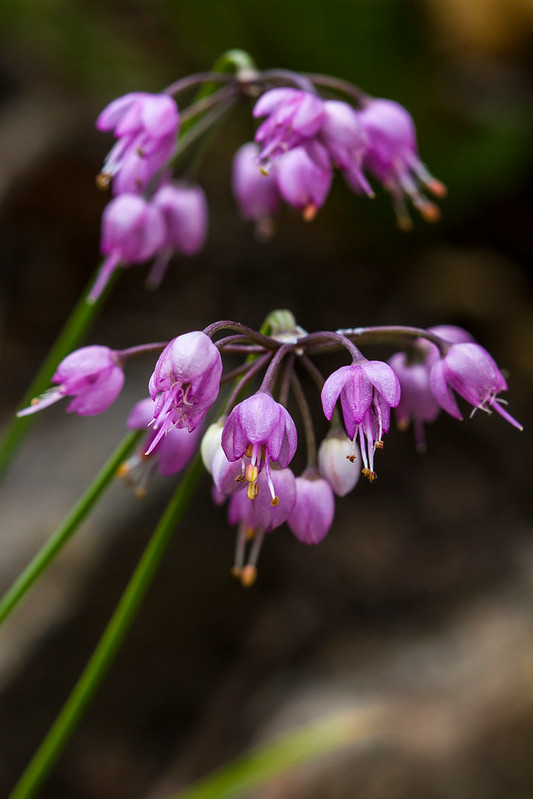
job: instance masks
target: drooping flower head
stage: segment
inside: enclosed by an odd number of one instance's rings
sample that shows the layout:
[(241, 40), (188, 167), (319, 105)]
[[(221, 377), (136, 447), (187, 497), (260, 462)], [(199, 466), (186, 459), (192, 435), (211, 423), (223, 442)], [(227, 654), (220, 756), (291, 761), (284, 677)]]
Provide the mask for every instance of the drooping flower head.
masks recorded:
[(157, 433), (147, 451), (151, 452), (164, 434), (174, 427), (187, 429), (191, 432), (198, 426), (218, 396), (222, 371), (222, 362), (218, 348), (206, 334), (200, 331), (194, 331), (177, 337), (168, 344), (160, 355), (149, 383), (150, 396), (155, 402), (152, 424)]
[(179, 126), (179, 113), (174, 99), (168, 95), (133, 92), (114, 100), (102, 111), (97, 120), (96, 127), (102, 131), (113, 131), (118, 140), (106, 159), (98, 184), (105, 187), (116, 174), (119, 179), (114, 186), (115, 193), (142, 191), (150, 179), (164, 164), (171, 157), (175, 144)]
[(502, 401), (497, 395), (502, 391), (507, 390), (507, 383), (490, 354), (478, 344), (471, 342), (462, 342), (451, 345), (444, 357), (440, 358), (433, 363), (430, 373), (430, 388), (439, 405), (448, 413), (459, 419), (463, 418), (451, 390), (456, 392), (474, 407), (488, 412), (494, 410), (515, 427), (522, 429), (521, 425), (502, 407)]
[(253, 117), (267, 117), (257, 130), (255, 136), (255, 141), (261, 145), (260, 162), (264, 164), (310, 139), (318, 133), (325, 116), (323, 99), (310, 92), (292, 88), (275, 88), (266, 92), (260, 97), (253, 110)]
[(74, 398), (67, 407), (67, 412), (73, 412), (83, 416), (89, 416), (99, 414), (111, 406), (120, 393), (124, 383), (124, 375), (118, 354), (105, 346), (91, 345), (77, 350), (70, 354), (60, 362), (51, 382), (59, 384), (56, 388), (52, 388), (41, 397), (33, 400), (31, 406), (18, 412), (17, 416), (25, 416), (40, 410), (69, 395)]
[(294, 456), (297, 445), (297, 433), (295, 424), (287, 410), (268, 393), (261, 390), (240, 403), (232, 410), (225, 425), (222, 437), (222, 447), (227, 458), (231, 462), (239, 460), (246, 456), (251, 459), (246, 467), (245, 476), (248, 483), (247, 492), (248, 499), (255, 499), (258, 491), (258, 476), (263, 466), (273, 504), (279, 501), (272, 483), (270, 465), (271, 461), (277, 462), (282, 469), (286, 468)]
[(296, 479), (296, 499), (288, 519), (289, 528), (300, 541), (309, 545), (319, 543), (329, 531), (334, 518), (335, 504), (333, 491), (328, 481), (321, 477), (315, 469), (309, 469), (301, 476)]
[(164, 221), (160, 209), (135, 194), (124, 194), (115, 198), (106, 206), (102, 219), (102, 228), (101, 251), (105, 258), (95, 283), (88, 297), (89, 302), (96, 301), (105, 287), (112, 273), (119, 264), (126, 266), (152, 259), (164, 242), (166, 230)]
[(119, 468), (118, 476), (125, 480), (128, 485), (133, 485), (137, 496), (143, 499), (146, 495), (146, 487), (152, 475), (156, 470), (163, 476), (171, 476), (180, 472), (189, 462), (197, 448), (202, 431), (200, 426), (190, 433), (186, 428), (173, 428), (161, 439), (147, 456), (146, 452), (156, 435), (156, 431), (149, 425), (153, 418), (154, 412), (154, 401), (149, 397), (134, 405), (126, 423), (127, 430), (147, 430), (147, 435), (140, 451), (128, 458)]
[(365, 107), (358, 113), (360, 121), (369, 143), (364, 156), (364, 165), (392, 194), (400, 226), (408, 229), (412, 226), (405, 207), (404, 197), (408, 196), (424, 218), (428, 221), (435, 221), (439, 216), (439, 211), (436, 205), (427, 199), (420, 187), (425, 187), (438, 198), (445, 195), (445, 187), (429, 173), (419, 158), (417, 146), (415, 126), (411, 116), (400, 104), (390, 100), (378, 98), (368, 101)]
[(321, 396), (323, 409), (326, 417), (331, 420), (337, 400), (340, 397), (344, 420), (349, 439), (354, 440), (359, 435), (362, 460), (364, 465), (363, 474), (371, 481), (377, 477), (374, 468), (374, 449), (383, 447), (382, 437), (390, 428), (390, 408), (397, 406), (400, 400), (400, 384), (392, 368), (382, 361), (365, 361), (340, 368), (330, 375), (324, 384)]

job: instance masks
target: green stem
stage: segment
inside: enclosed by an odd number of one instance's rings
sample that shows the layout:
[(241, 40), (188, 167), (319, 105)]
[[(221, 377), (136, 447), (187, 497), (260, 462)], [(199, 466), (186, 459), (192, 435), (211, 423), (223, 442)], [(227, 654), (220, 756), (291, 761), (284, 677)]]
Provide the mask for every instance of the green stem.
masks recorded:
[(4, 622), (33, 584), (70, 539), (112, 480), (118, 468), (140, 436), (142, 432), (137, 431), (127, 434), (98, 474), (93, 482), (62, 523), (43, 546), (5, 594), (0, 601), (0, 625)]
[(378, 706), (358, 709), (327, 718), (298, 729), (260, 747), (250, 753), (244, 755), (188, 788), (174, 795), (168, 799), (234, 799), (244, 793), (248, 794), (297, 766), (335, 749), (367, 739), (383, 731), (385, 718), (384, 710)]
[[(105, 290), (96, 302), (91, 304), (86, 301), (86, 297), (93, 285), (99, 271), (99, 267), (92, 277), (86, 291), (73, 309), (53, 347), (49, 352), (39, 371), (20, 402), (19, 408), (24, 408), (29, 406), (33, 398), (40, 395), (49, 388), (51, 379), (59, 362), (77, 346), (91, 326), (104, 303), (121, 270), (115, 270)], [(36, 415), (32, 414), (24, 417), (13, 417), (9, 423), (0, 444), (0, 476), (4, 471), (21, 443), (24, 435), (29, 428), (35, 421)]]
[(124, 638), (132, 623), (155, 574), (156, 570), (177, 525), (183, 514), (203, 472), (200, 456), (198, 454), (185, 473), (148, 543), (134, 572), (103, 634), (83, 672), (47, 735), (10, 795), (7, 799), (28, 799), (34, 795), (56, 762), (111, 664)]

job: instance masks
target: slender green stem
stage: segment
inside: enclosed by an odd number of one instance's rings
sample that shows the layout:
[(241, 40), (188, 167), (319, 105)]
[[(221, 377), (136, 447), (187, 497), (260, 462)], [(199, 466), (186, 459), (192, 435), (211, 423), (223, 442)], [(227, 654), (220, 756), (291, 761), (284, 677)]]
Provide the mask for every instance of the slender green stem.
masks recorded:
[(69, 540), (113, 479), (119, 466), (141, 435), (140, 430), (127, 434), (97, 475), (95, 479), (62, 523), (43, 546), (5, 594), (0, 601), (0, 625), (4, 622), (17, 605), (41, 574), (49, 565)]
[(191, 787), (173, 795), (168, 799), (235, 799), (244, 793), (248, 795), (270, 781), (294, 768), (330, 751), (368, 739), (384, 731), (385, 713), (380, 706), (357, 709), (327, 718), (300, 728), (260, 747), (250, 753), (246, 754), (201, 780)]
[(83, 672), (47, 735), (10, 795), (7, 799), (28, 799), (34, 795), (54, 765), (82, 717), (84, 712), (115, 657), (122, 642), (132, 623), (155, 574), (157, 568), (175, 529), (185, 510), (203, 472), (200, 456), (198, 454), (187, 470), (155, 529), (128, 584), (103, 634)]
[[(33, 398), (43, 393), (50, 386), (50, 382), (59, 362), (77, 346), (92, 325), (122, 270), (115, 270), (105, 290), (95, 303), (90, 304), (85, 299), (93, 285), (99, 271), (98, 267), (82, 297), (75, 306), (56, 341), (21, 401), (19, 407), (24, 408), (29, 406)], [(4, 472), (22, 440), (24, 435), (36, 418), (35, 414), (22, 417), (15, 417), (9, 422), (3, 438), (0, 442), (0, 475)]]

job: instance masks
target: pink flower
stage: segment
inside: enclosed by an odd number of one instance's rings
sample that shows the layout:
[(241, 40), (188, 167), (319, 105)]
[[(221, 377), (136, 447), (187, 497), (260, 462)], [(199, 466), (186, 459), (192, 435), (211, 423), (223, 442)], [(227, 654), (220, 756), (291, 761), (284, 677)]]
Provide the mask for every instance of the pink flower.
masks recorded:
[(325, 116), (324, 104), (320, 97), (309, 92), (291, 88), (275, 88), (264, 93), (257, 102), (253, 112), (254, 117), (267, 117), (256, 132), (255, 139), (262, 147), (259, 158), (261, 162), (265, 163), (310, 139), (318, 133)]
[(240, 212), (244, 219), (255, 221), (259, 235), (267, 238), (271, 231), (271, 219), (279, 210), (281, 203), (281, 199), (275, 176), (276, 172), (276, 164), (274, 163), (267, 174), (259, 169), (259, 146), (254, 143), (247, 143), (238, 150), (233, 159), (232, 178), (233, 193)]
[(207, 235), (208, 215), (207, 202), (203, 190), (198, 186), (189, 186), (167, 183), (156, 192), (152, 199), (153, 206), (160, 214), (163, 220), (165, 232), (158, 254), (148, 278), (149, 288), (157, 288), (163, 278), (168, 262), (174, 253), (192, 256), (196, 254), (203, 248)]
[(120, 264), (127, 266), (151, 259), (163, 244), (166, 231), (164, 221), (160, 209), (135, 194), (123, 194), (113, 199), (105, 208), (102, 220), (101, 252), (105, 257), (96, 281), (88, 297), (88, 302), (95, 302), (103, 291), (116, 267)]
[[(235, 559), (232, 574), (239, 578), (244, 586), (249, 587), (255, 582), (257, 571), (257, 562), (265, 534), (280, 526), (287, 520), (296, 500), (296, 483), (294, 475), (289, 468), (272, 470), (268, 477), (265, 469), (258, 477), (256, 497), (251, 502), (245, 490), (238, 491), (229, 499), (228, 518), (230, 524), (238, 526)], [(270, 501), (269, 486), (272, 485), (278, 502)], [(247, 560), (245, 556), (246, 545), (251, 540), (250, 550)]]
[(318, 451), (318, 462), (320, 476), (327, 480), (334, 492), (339, 496), (344, 496), (353, 490), (359, 479), (361, 472), (355, 465), (355, 461), (360, 459), (359, 447), (355, 441), (351, 441), (343, 430), (338, 428), (331, 431), (322, 442)]
[(114, 185), (115, 193), (134, 192), (142, 190), (153, 175), (162, 167), (172, 154), (176, 142), (179, 125), (179, 116), (177, 107), (173, 98), (165, 94), (153, 94), (134, 92), (114, 100), (102, 111), (97, 120), (96, 127), (103, 132), (113, 130), (118, 140), (106, 159), (99, 182), (103, 187), (117, 174), (118, 182)]
[(444, 185), (430, 174), (420, 160), (417, 147), (415, 127), (411, 116), (399, 103), (385, 99), (372, 99), (358, 114), (361, 125), (368, 140), (368, 146), (365, 153), (363, 166), (371, 171), (392, 195), (395, 204), (399, 225), (407, 229), (411, 227), (411, 222), (405, 208), (404, 197), (408, 196), (427, 221), (435, 221), (439, 216), (439, 211), (436, 205), (428, 200), (420, 187), (425, 187), (437, 197), (443, 197), (446, 191)]
[(362, 170), (363, 161), (368, 145), (368, 138), (361, 122), (360, 114), (347, 103), (333, 100), (324, 102), (325, 118), (319, 134), (319, 139), (325, 147), (334, 165), (343, 172), (350, 186), (358, 193), (365, 193), (373, 197), (373, 192)]
[(286, 409), (269, 394), (261, 390), (237, 405), (232, 411), (225, 425), (222, 437), (222, 447), (226, 456), (230, 462), (236, 461), (246, 456), (250, 458), (250, 463), (246, 466), (245, 475), (248, 485), (248, 497), (252, 500), (257, 494), (258, 487), (257, 481), (260, 471), (264, 466), (272, 501), (278, 499), (271, 478), (270, 461), (276, 461), (282, 469), (287, 467), (295, 453), (297, 445), (297, 432), (294, 422)]
[(154, 401), (149, 397), (134, 405), (126, 423), (126, 427), (131, 430), (147, 429), (147, 436), (140, 451), (132, 456), (119, 467), (118, 476), (124, 479), (127, 484), (134, 486), (136, 495), (140, 498), (144, 498), (147, 493), (147, 485), (156, 469), (162, 476), (171, 476), (180, 472), (191, 459), (198, 446), (201, 433), (201, 427), (196, 428), (192, 433), (183, 428), (172, 428), (157, 444), (151, 451), (149, 455), (145, 454), (156, 435), (156, 431), (148, 427), (154, 412)]
[(56, 402), (65, 396), (72, 396), (73, 398), (66, 410), (84, 416), (91, 416), (102, 412), (112, 405), (122, 389), (124, 381), (124, 374), (117, 355), (107, 347), (98, 345), (91, 345), (75, 351), (60, 362), (52, 379), (52, 383), (59, 383), (59, 387), (51, 389), (39, 398), (34, 399), (30, 407), (18, 412), (17, 416), (25, 416), (40, 410)]
[(459, 419), (463, 419), (451, 390), (455, 391), (475, 408), (489, 412), (495, 410), (517, 429), (523, 428), (501, 405), (503, 401), (497, 397), (498, 393), (507, 389), (507, 383), (490, 354), (478, 344), (472, 342), (452, 343), (446, 355), (433, 363), (430, 373), (430, 388), (439, 405), (448, 413)]
[(296, 147), (278, 158), (276, 162), (276, 180), (279, 191), (284, 200), (294, 207), (302, 210), (305, 221), (312, 220), (325, 201), (332, 182), (332, 171), (331, 167), (324, 169), (311, 159), (303, 147)]
[(333, 491), (328, 481), (322, 478), (316, 470), (307, 470), (301, 477), (296, 478), (296, 500), (288, 518), (288, 524), (291, 530), (300, 541), (309, 545), (319, 543), (328, 532), (333, 521), (335, 506)]
[[(420, 338), (415, 340), (412, 351), (395, 353), (388, 361), (400, 381), (401, 395), (400, 401), (396, 409), (397, 425), (404, 430), (412, 421), (417, 450), (423, 453), (426, 449), (424, 424), (433, 422), (442, 410), (431, 389), (429, 377), (432, 364), (440, 357), (437, 346), (426, 339)], [(454, 343), (473, 341), (472, 337), (467, 331), (455, 326), (444, 326), (430, 327), (429, 332), (436, 334), (444, 340)]]
[(190, 433), (198, 426), (217, 397), (223, 368), (219, 350), (204, 332), (194, 331), (177, 337), (166, 346), (159, 358), (149, 384), (150, 395), (155, 404), (152, 424), (157, 433), (146, 453), (151, 452), (164, 435), (173, 428), (188, 428)]
[(338, 397), (340, 397), (345, 425), (349, 438), (354, 441), (358, 434), (364, 467), (363, 474), (371, 481), (376, 478), (373, 462), (375, 448), (383, 448), (382, 435), (388, 431), (390, 424), (390, 408), (397, 406), (400, 400), (400, 384), (393, 370), (386, 363), (379, 361), (366, 361), (337, 369), (325, 382), (321, 394), (323, 409), (327, 419), (331, 420)]

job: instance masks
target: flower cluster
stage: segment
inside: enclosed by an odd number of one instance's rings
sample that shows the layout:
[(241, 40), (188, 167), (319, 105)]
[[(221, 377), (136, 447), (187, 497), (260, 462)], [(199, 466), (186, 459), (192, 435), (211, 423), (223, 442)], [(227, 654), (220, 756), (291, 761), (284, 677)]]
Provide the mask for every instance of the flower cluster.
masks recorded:
[[(73, 352), (60, 364), (53, 380), (61, 385), (21, 414), (35, 411), (66, 395), (75, 397), (67, 409), (86, 416), (106, 409), (120, 392), (124, 378), (122, 368), (129, 358), (151, 351), (161, 352), (149, 382), (150, 397), (135, 406), (126, 425), (131, 429), (148, 429), (142, 451), (125, 463), (120, 474), (135, 485), (139, 496), (145, 495), (147, 477), (156, 469), (165, 476), (175, 474), (185, 466), (199, 445), (204, 419), (217, 400), (222, 383), (231, 385), (218, 416), (201, 437), (202, 460), (213, 481), (213, 496), (218, 505), (228, 501), (228, 519), (238, 530), (233, 574), (246, 586), (255, 581), (257, 560), (264, 537), (285, 522), (296, 537), (305, 544), (316, 544), (327, 535), (334, 517), (335, 495), (343, 497), (355, 487), (360, 474), (375, 482), (375, 451), (383, 449), (393, 407), (401, 427), (413, 421), (418, 447), (423, 447), (423, 422), (433, 422), (441, 409), (460, 420), (462, 416), (453, 391), (476, 409), (495, 411), (520, 430), (520, 425), (504, 408), (498, 394), (507, 389), (506, 381), (491, 356), (463, 329), (447, 326), (426, 330), (400, 326), (357, 328), (308, 334), (297, 325), (289, 311), (276, 311), (268, 317), (268, 336), (235, 322), (218, 322), (202, 330), (181, 334), (166, 344), (144, 345), (117, 352), (96, 345)], [(311, 377), (319, 392), (324, 416), (332, 425), (317, 449), (315, 427), (300, 376), (302, 370)], [(394, 354), (388, 362), (366, 359), (357, 345), (386, 341), (405, 349)], [(325, 377), (315, 361), (336, 348), (344, 351), (351, 361)], [(294, 403), (304, 437), (306, 456), (301, 473), (296, 477), (291, 467), (298, 448), (298, 429), (291, 412)], [(244, 362), (224, 374), (222, 356), (242, 357)]]
[[(427, 171), (419, 158), (414, 123), (408, 111), (392, 100), (370, 98), (354, 86), (327, 76), (308, 77), (285, 70), (236, 74), (210, 74), (210, 83), (223, 85), (211, 95), (197, 100), (180, 113), (174, 96), (204, 81), (203, 75), (187, 77), (159, 94), (134, 92), (112, 101), (96, 120), (99, 131), (112, 132), (117, 140), (107, 157), (96, 184), (103, 190), (111, 186), (114, 195), (103, 215), (101, 249), (104, 260), (88, 301), (96, 301), (116, 268), (154, 260), (147, 285), (157, 287), (174, 252), (192, 256), (205, 245), (208, 217), (206, 197), (200, 187), (176, 176), (176, 163), (188, 148), (209, 131), (233, 102), (259, 95), (252, 112), (254, 118), (262, 120), (255, 133), (255, 141), (242, 145), (233, 161), (233, 192), (243, 218), (255, 221), (259, 233), (266, 237), (271, 231), (271, 220), (284, 202), (301, 211), (305, 220), (312, 220), (325, 201), (332, 183), (334, 170), (338, 170), (356, 193), (373, 196), (369, 175), (390, 192), (400, 226), (406, 230), (412, 225), (404, 202), (407, 197), (429, 222), (439, 216), (438, 207), (426, 197), (425, 190), (440, 198), (445, 194), (444, 186)], [(194, 130), (179, 138), (180, 126), (194, 119)]]

